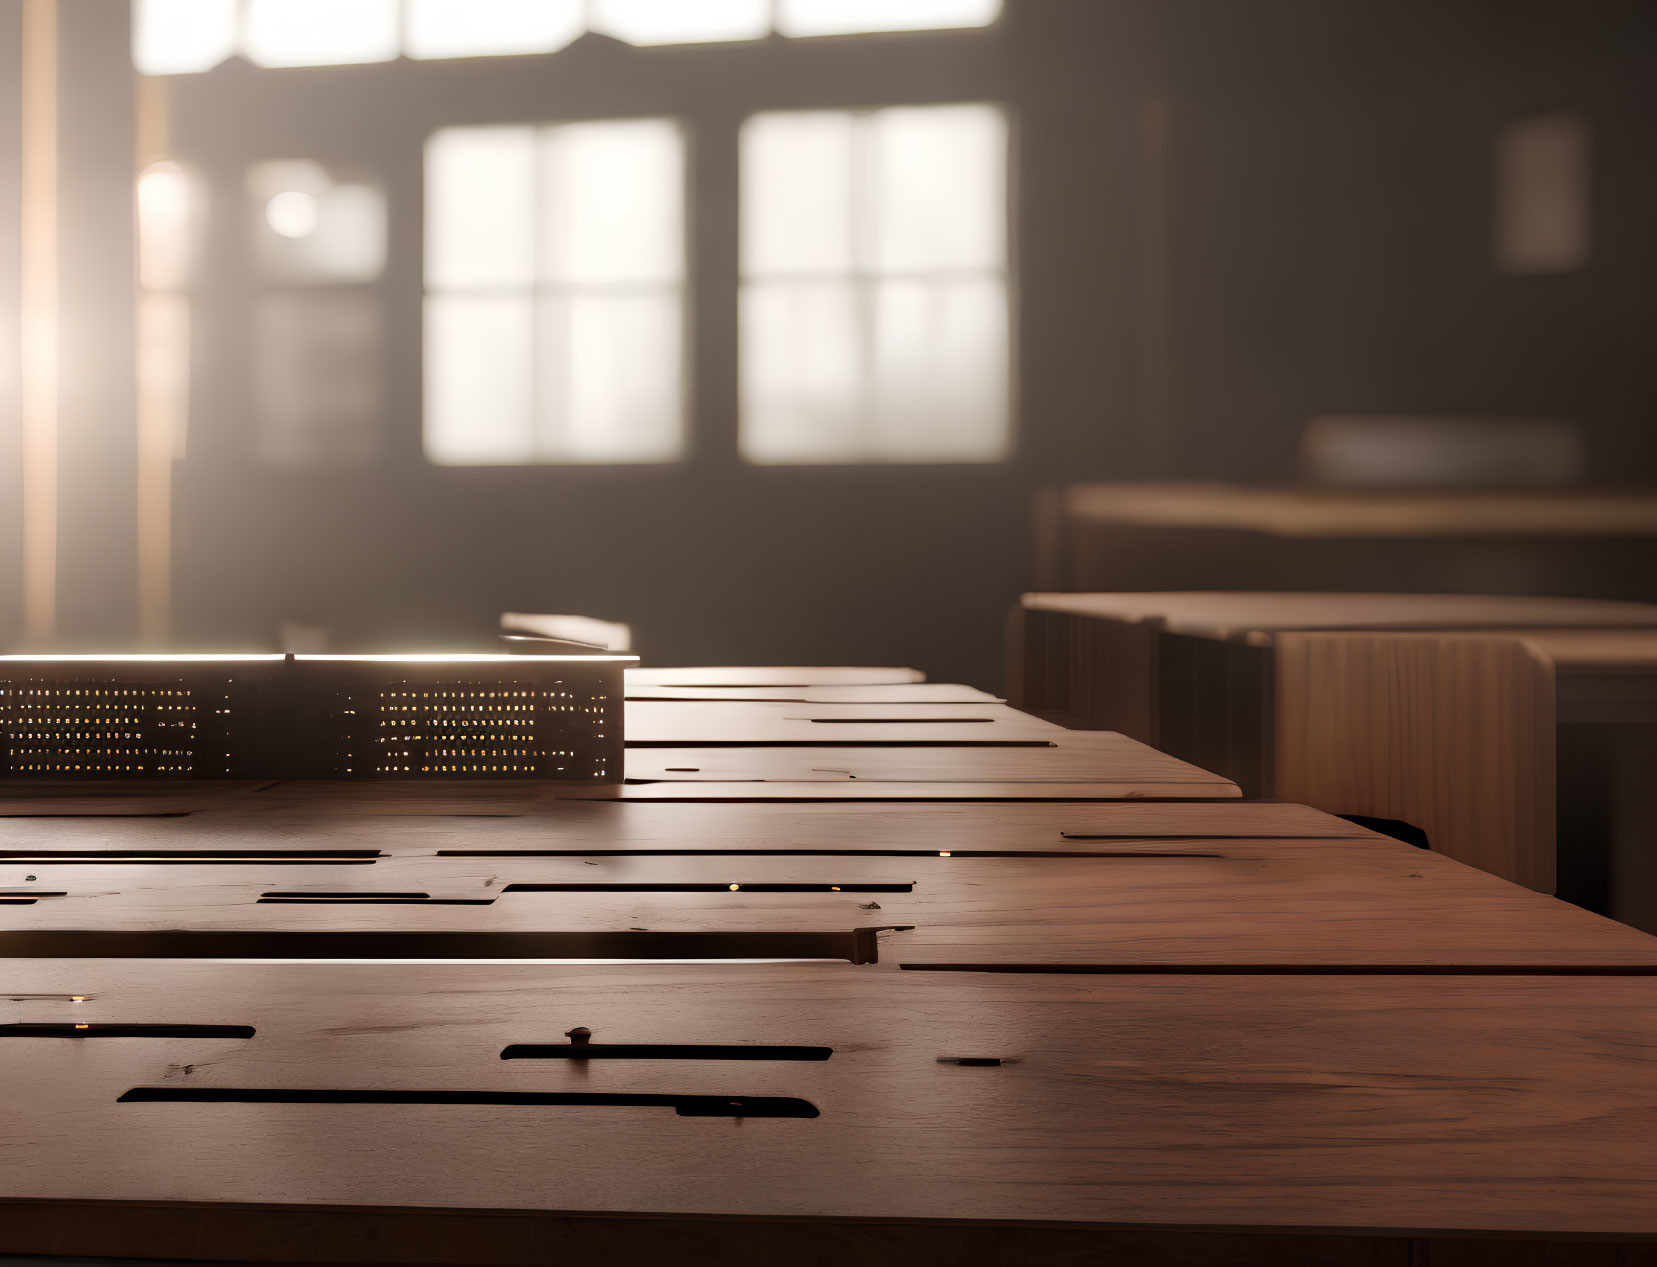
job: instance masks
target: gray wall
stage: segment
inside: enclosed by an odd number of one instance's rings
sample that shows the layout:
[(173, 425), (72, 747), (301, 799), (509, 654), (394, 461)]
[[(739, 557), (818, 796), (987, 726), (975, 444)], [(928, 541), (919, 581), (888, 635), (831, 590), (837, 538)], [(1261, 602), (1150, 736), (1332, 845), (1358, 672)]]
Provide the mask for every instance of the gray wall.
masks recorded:
[[(1657, 317), (1657, 146), (1657, 5), (1629, 0), (1013, 0), (993, 31), (703, 48), (632, 49), (591, 38), (549, 58), (263, 72), (235, 63), (176, 83), (175, 148), (209, 175), (216, 214), (198, 320), (191, 446), (176, 483), (174, 639), (181, 645), (268, 644), (284, 618), (330, 625), (343, 643), (401, 645), (483, 640), (501, 608), (581, 611), (633, 621), (652, 660), (915, 662), (938, 676), (997, 685), (1000, 615), (1030, 579), (1029, 504), (1036, 490), (1070, 480), (1193, 477), (1270, 481), (1291, 478), (1300, 426), (1323, 412), (1459, 411), (1567, 417), (1585, 426), (1595, 477), (1629, 482), (1657, 477), (1657, 377), (1649, 367)], [(1002, 466), (960, 468), (745, 468), (735, 459), (735, 129), (752, 109), (955, 99), (1002, 99), (1014, 115), (1018, 456)], [(420, 143), (441, 123), (657, 112), (680, 114), (693, 130), (693, 457), (677, 468), (464, 470), (427, 467), (419, 452)], [(391, 260), (379, 293), (388, 350), (380, 459), (367, 467), (284, 472), (252, 458), (247, 262), (240, 182), (248, 162), (293, 156), (367, 164), (391, 195)], [(1501, 126), (1528, 113), (1586, 110), (1595, 142), (1595, 255), (1586, 270), (1560, 277), (1504, 278), (1491, 265), (1492, 145)], [(1146, 153), (1146, 108), (1166, 110), (1167, 157)]]

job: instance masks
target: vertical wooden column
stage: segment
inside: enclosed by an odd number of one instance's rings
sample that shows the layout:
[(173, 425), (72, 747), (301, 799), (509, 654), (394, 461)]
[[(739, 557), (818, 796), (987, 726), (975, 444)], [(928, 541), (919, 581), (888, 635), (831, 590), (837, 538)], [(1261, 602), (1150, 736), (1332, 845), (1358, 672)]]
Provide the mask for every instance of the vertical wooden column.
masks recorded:
[(22, 0), (0, 0), (0, 651), (17, 643), (22, 627), (22, 583), (23, 531), (19, 368), (20, 364), (19, 275), (20, 262), (21, 28)]
[(20, 65), (18, 339), (17, 385), (21, 524), (21, 639), (29, 645), (50, 641), (56, 628), (59, 479), (59, 401), (58, 72), (58, 0), (23, 0), (20, 17)]
[[(136, 633), (137, 523), (137, 441), (135, 417), (134, 150), (134, 74), (131, 62), (130, 6), (125, 2), (89, 4), (26, 0), (56, 15), (56, 289), (57, 443), (55, 621), (50, 637), (55, 646), (128, 646)], [(43, 266), (26, 252), (25, 264)]]

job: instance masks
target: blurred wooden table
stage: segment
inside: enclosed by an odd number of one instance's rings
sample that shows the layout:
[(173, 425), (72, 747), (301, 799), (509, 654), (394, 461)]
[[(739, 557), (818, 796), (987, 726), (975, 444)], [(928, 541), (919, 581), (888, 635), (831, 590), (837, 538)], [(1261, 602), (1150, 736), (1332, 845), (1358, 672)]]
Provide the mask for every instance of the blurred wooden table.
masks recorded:
[(1470, 490), (1383, 491), (1213, 484), (1091, 484), (1067, 487), (1038, 500), (1036, 515), (1036, 578), (1040, 589), (1105, 592), (1149, 590), (1344, 590), (1559, 594), (1657, 600), (1657, 491), (1642, 489)]
[(1657, 630), (1560, 630), (1482, 633), (1300, 633), (1283, 635), (1278, 642), (1279, 790), (1287, 796), (1420, 822), (1479, 866), (1500, 862), (1513, 841), (1528, 845), (1539, 886), (1651, 930), (1657, 930), (1657, 852), (1650, 847), (1657, 803), (1651, 772), (1657, 765)]
[[(1352, 694), (1369, 687), (1329, 680), (1335, 661), (1320, 661), (1319, 682), (1288, 695), (1311, 635), (1416, 630), (1510, 630), (1562, 635), (1572, 630), (1623, 630), (1625, 642), (1657, 629), (1657, 605), (1577, 599), (1435, 594), (1153, 593), (1128, 594), (1034, 594), (1024, 596), (1008, 624), (1009, 695), (1014, 703), (1065, 724), (1115, 729), (1237, 781), (1245, 795), (1310, 801), (1332, 811), (1402, 819), (1426, 831), (1435, 849), (1549, 892), (1555, 883), (1551, 813), (1495, 813), (1477, 789), (1489, 779), (1471, 764), (1502, 771), (1518, 788), (1541, 789), (1553, 758), (1536, 746), (1551, 723), (1532, 724), (1528, 711), (1511, 726), (1486, 729), (1477, 748), (1420, 748), (1404, 779), (1349, 758), (1387, 701)], [(1534, 693), (1524, 684), (1533, 671), (1525, 653), (1484, 656), (1477, 671), (1469, 662), (1455, 680), (1471, 690), (1491, 676), (1503, 684), (1490, 688), (1527, 702)], [(1292, 757), (1315, 748), (1346, 773), (1339, 791), (1326, 778), (1309, 784)], [(1338, 713), (1327, 708), (1314, 740), (1300, 733), (1310, 707), (1320, 707), (1344, 700)], [(1355, 780), (1392, 789), (1387, 797), (1347, 795)], [(1451, 677), (1436, 683), (1449, 693)]]

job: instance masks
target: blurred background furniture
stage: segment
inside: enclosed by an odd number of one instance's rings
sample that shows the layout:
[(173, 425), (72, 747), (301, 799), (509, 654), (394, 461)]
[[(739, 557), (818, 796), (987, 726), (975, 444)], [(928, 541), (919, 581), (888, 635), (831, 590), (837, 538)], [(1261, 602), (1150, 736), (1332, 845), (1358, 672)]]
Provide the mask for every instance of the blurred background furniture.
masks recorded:
[(1355, 591), (1557, 595), (1657, 600), (1657, 497), (1645, 489), (1362, 489), (1304, 486), (1269, 487), (1220, 484), (1084, 484), (1067, 487), (1037, 499), (1035, 575), (1039, 589), (1086, 592), (1175, 590)]
[[(1546, 892), (1555, 888), (1552, 687), (1535, 655), (1516, 639), (1457, 644), (1458, 655), (1421, 663), (1414, 713), (1378, 679), (1353, 675), (1311, 685), (1301, 661), (1310, 638), (1291, 640), (1306, 631), (1431, 630), (1626, 630), (1657, 630), (1657, 605), (1519, 596), (1250, 593), (1026, 594), (1008, 620), (1008, 697), (1016, 705), (1063, 724), (1117, 730), (1235, 780), (1247, 795), (1302, 800), (1333, 812), (1399, 819), (1425, 832), (1433, 848)], [(1403, 746), (1392, 762), (1373, 769), (1360, 754), (1398, 724), (1387, 719), (1402, 711), (1420, 723), (1442, 711), (1479, 729), (1475, 743)]]

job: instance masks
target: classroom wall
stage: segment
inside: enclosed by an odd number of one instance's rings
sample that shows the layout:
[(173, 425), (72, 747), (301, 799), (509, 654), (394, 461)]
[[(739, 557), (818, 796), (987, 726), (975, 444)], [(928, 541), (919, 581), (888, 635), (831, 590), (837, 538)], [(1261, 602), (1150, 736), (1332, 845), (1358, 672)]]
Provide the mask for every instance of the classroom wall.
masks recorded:
[[(1304, 421), (1329, 412), (1464, 412), (1569, 418), (1585, 427), (1593, 475), (1619, 481), (1657, 479), (1657, 384), (1647, 362), (1657, 319), (1657, 152), (1650, 143), (1657, 96), (1657, 7), (1631, 0), (1012, 0), (995, 32), (792, 47), (633, 50), (576, 45), (535, 68), (451, 64), (444, 82), (467, 118), (555, 118), (596, 83), (618, 108), (678, 110), (707, 125), (697, 160), (714, 174), (694, 206), (693, 456), (675, 469), (432, 469), (419, 454), (419, 122), (433, 102), (407, 65), (264, 74), (236, 64), (176, 81), (171, 128), (178, 155), (203, 167), (220, 205), (235, 205), (246, 163), (266, 158), (366, 154), (379, 164), (391, 201), (392, 258), (382, 290), (388, 350), (380, 455), (366, 467), (282, 471), (253, 461), (246, 417), (250, 354), (242, 225), (220, 219), (209, 242), (211, 319), (198, 339), (188, 456), (175, 471), (174, 645), (269, 645), (283, 620), (329, 627), (338, 645), (481, 642), (501, 608), (568, 610), (631, 621), (655, 661), (810, 660), (917, 663), (939, 677), (997, 685), (1000, 613), (1030, 581), (1030, 502), (1038, 490), (1073, 480), (1155, 478), (1290, 479)], [(952, 468), (745, 468), (735, 459), (731, 208), (738, 73), (777, 105), (981, 98), (1006, 101), (1016, 120), (1014, 230), (1018, 451), (1005, 465)], [(1594, 130), (1594, 253), (1586, 269), (1556, 277), (1503, 277), (1491, 262), (1492, 154), (1499, 129), (1527, 113), (1582, 109)], [(131, 625), (86, 603), (74, 637), (127, 639)], [(102, 107), (119, 128), (125, 88), (104, 81)], [(81, 374), (131, 372), (112, 359)]]

